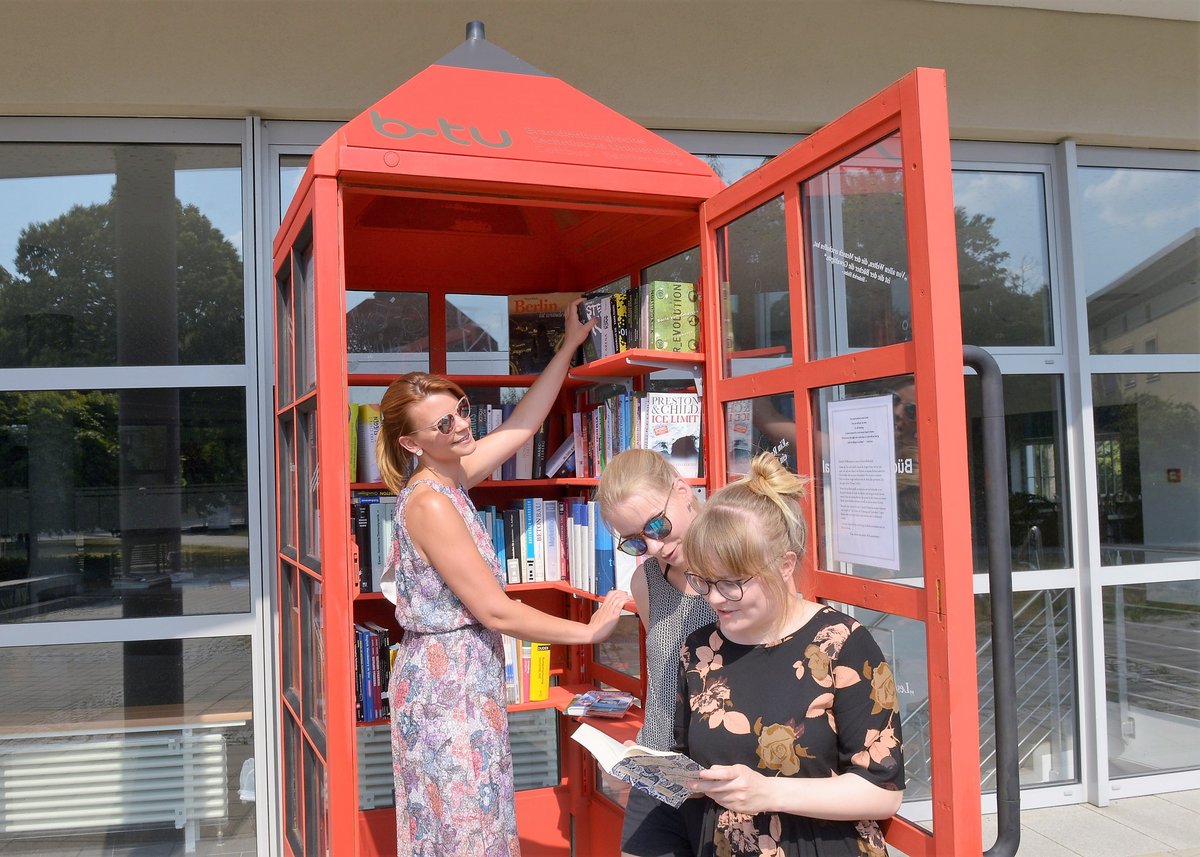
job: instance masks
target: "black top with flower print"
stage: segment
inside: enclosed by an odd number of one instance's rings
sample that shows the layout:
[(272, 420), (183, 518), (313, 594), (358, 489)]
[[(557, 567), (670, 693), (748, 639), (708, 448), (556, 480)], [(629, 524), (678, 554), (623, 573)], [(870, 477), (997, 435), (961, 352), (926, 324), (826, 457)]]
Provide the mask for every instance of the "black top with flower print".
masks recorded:
[[(745, 764), (769, 776), (825, 777), (852, 772), (885, 789), (904, 789), (899, 708), (893, 674), (870, 632), (853, 618), (826, 606), (796, 632), (773, 644), (748, 646), (725, 639), (716, 625), (705, 626), (688, 637), (682, 650), (675, 727), (675, 748), (704, 765)], [(742, 814), (727, 810), (705, 797), (706, 802), (702, 857), (767, 853), (781, 857), (815, 854), (885, 855), (887, 851), (877, 822), (830, 821), (780, 813)]]

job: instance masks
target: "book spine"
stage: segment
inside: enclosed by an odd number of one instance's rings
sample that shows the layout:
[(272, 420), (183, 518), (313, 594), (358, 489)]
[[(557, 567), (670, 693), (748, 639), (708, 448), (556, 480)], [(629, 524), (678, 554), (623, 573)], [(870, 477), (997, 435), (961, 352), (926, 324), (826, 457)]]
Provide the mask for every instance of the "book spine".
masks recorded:
[(557, 581), (561, 579), (561, 561), (559, 547), (558, 501), (552, 499), (542, 500), (543, 511), (542, 550), (544, 571), (543, 579), (547, 581)]
[(550, 644), (537, 642), (528, 643), (529, 649), (529, 701), (542, 701), (548, 698), (550, 672), (551, 649)]
[(529, 583), (536, 582), (538, 533), (536, 529), (535, 508), (534, 498), (525, 498), (523, 508), (524, 556), (522, 582)]
[(359, 482), (371, 483), (381, 481), (375, 451), (376, 438), (382, 425), (382, 415), (378, 404), (364, 404), (359, 406), (356, 475)]
[(523, 534), (520, 523), (520, 510), (513, 508), (507, 508), (502, 511), (504, 530), (506, 573), (507, 583), (521, 583), (523, 570), (522, 551)]

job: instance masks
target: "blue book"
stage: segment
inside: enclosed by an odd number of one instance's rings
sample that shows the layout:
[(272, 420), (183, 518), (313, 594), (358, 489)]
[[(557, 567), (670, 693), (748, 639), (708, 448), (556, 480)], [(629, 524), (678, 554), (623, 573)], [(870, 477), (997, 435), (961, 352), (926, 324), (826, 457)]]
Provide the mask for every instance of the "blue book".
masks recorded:
[(611, 531), (599, 519), (597, 514), (595, 528), (596, 584), (595, 593), (601, 595), (606, 594), (615, 587), (615, 569), (614, 544)]

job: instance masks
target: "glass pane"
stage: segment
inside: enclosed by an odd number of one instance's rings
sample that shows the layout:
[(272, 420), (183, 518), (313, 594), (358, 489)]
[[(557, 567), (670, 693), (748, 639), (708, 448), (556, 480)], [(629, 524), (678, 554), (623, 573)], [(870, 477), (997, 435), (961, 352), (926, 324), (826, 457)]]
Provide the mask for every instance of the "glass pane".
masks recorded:
[(0, 648), (0, 775), (3, 779), (4, 854), (40, 855), (120, 853), (184, 854), (187, 841), (195, 836), (195, 854), (256, 852), (256, 804), (236, 799), (240, 773), (253, 749), (251, 638), (249, 636)]
[(239, 389), (166, 389), (150, 390), (21, 392), (0, 394), (0, 623), (245, 612), (249, 607), (249, 541), (247, 525), (246, 422), (244, 393)]
[(1051, 310), (1051, 280), (1044, 176), (1040, 173), (968, 171), (954, 171), (953, 180), (963, 336), (964, 342), (982, 346), (1053, 346), (1054, 338)]
[(1200, 768), (1200, 674), (1197, 669), (1197, 653), (1200, 649), (1200, 581), (1190, 580), (1105, 587), (1103, 593), (1109, 768), (1109, 776), (1120, 777)]
[(907, 784), (904, 796), (905, 802), (930, 799), (932, 774), (930, 758), (928, 663), (926, 653), (926, 633), (924, 623), (903, 617), (834, 602), (826, 603), (854, 618), (868, 628), (893, 671), (901, 720), (904, 756), (904, 767)]
[(239, 364), (245, 360), (241, 151), (235, 146), (24, 144), (0, 144), (0, 367)]
[(282, 155), (279, 159), (279, 212), (281, 220), (286, 212), (299, 185), (310, 158), (306, 155)]
[(796, 420), (792, 393), (735, 400), (724, 403), (726, 444), (727, 482), (748, 473), (751, 460), (761, 452), (772, 452), (789, 471), (798, 472), (800, 455), (796, 445)]
[[(401, 375), (411, 371), (429, 371), (429, 326), (428, 295), (421, 293), (393, 292), (370, 292), (347, 290), (346, 295), (346, 323), (349, 373)], [(503, 297), (491, 299), (503, 303)], [(448, 350), (454, 347), (448, 342)]]
[(1200, 517), (1196, 514), (1200, 501), (1200, 373), (1135, 374), (1093, 375), (1093, 410), (1101, 561), (1105, 566), (1182, 561), (1200, 559)]
[(694, 247), (646, 268), (641, 273), (641, 282), (646, 283), (654, 281), (677, 282), (686, 282), (691, 283), (699, 287), (700, 274), (699, 247)]
[[(702, 154), (697, 155), (709, 165), (723, 182), (727, 186), (737, 181), (766, 163), (770, 158), (765, 156), (753, 155), (735, 155)], [(675, 279), (671, 277), (655, 277), (652, 279)]]
[(802, 184), (801, 193), (805, 261), (810, 297), (810, 355), (816, 360), (852, 350), (908, 341), (912, 339), (901, 149), (900, 137), (894, 134)]
[(311, 568), (319, 571), (321, 540), (319, 482), (319, 466), (317, 444), (317, 424), (315, 407), (298, 412), (299, 421), (297, 442), (298, 447), (299, 535), (301, 556)]
[(1078, 169), (1080, 189), (1080, 242), (1087, 306), (1089, 344), (1092, 354), (1142, 353), (1195, 353), (1200, 351), (1200, 321), (1196, 309), (1200, 302), (1200, 205), (1200, 172), (1166, 170), (1084, 167)]
[(297, 315), (295, 326), (295, 378), (297, 395), (301, 395), (315, 388), (316, 376), (315, 293), (313, 249), (311, 245), (293, 251), (293, 268), (292, 272), (294, 309)]
[(718, 269), (722, 294), (722, 314), (723, 372), (728, 378), (791, 363), (791, 322), (784, 206), (783, 196), (778, 196), (716, 231)]
[[(1073, 629), (1075, 620), (1071, 592), (1064, 589), (1014, 593), (1013, 613), (1019, 779), (1023, 786), (1075, 781), (1079, 780), (1076, 684)], [(982, 785), (985, 792), (996, 791), (995, 723), (995, 693), (992, 663), (991, 596), (976, 596), (976, 649), (979, 695)]]
[(324, 764), (314, 752), (310, 744), (306, 740), (303, 744), (305, 775), (305, 857), (329, 857), (328, 816), (329, 805), (328, 778)]
[(283, 715), (283, 738), (284, 746), (283, 783), (283, 797), (285, 813), (284, 824), (284, 831), (294, 855), (304, 855), (304, 850), (301, 835), (302, 811), (301, 770), (300, 766), (302, 741), (300, 728), (289, 711), (284, 710)]
[(618, 621), (615, 631), (606, 641), (593, 645), (593, 661), (629, 676), (641, 679), (640, 621), (636, 615), (623, 615)]
[(281, 684), (285, 696), (297, 711), (300, 706), (299, 680), (300, 636), (301, 619), (300, 604), (300, 593), (297, 568), (289, 563), (280, 563), (281, 608), (280, 619), (282, 673)]
[(536, 709), (509, 712), (510, 741), (513, 764), (514, 786), (517, 791), (557, 786), (560, 781), (557, 719), (559, 715), (555, 709)]
[(279, 539), (279, 549), (293, 558), (296, 556), (296, 524), (295, 520), (297, 489), (296, 477), (297, 473), (296, 444), (294, 435), (295, 425), (291, 411), (279, 417), (276, 438), (278, 486), (276, 496)]
[[(1068, 484), (1065, 453), (1065, 422), (1061, 376), (1008, 376), (1003, 377), (1011, 557), (1013, 571), (1068, 568), (1071, 564)], [(983, 466), (984, 459), (981, 384), (975, 375), (966, 378), (966, 398), (969, 440), (969, 475), (971, 486), (972, 533), (976, 572), (988, 571), (987, 541), (988, 535)]]
[(821, 568), (864, 577), (892, 580), (914, 586), (923, 586), (923, 554), (920, 497), (920, 476), (914, 382), (911, 375), (816, 390), (813, 394), (814, 420), (819, 456), (813, 487), (816, 505), (818, 562)]
[(294, 322), (290, 276), (290, 265), (279, 274), (276, 281), (276, 325), (275, 329), (276, 343), (276, 397), (277, 407), (285, 406), (294, 400), (293, 374)]
[(303, 686), (302, 695), (305, 727), (320, 752), (324, 753), (324, 734), (327, 714), (326, 693), (326, 662), (325, 649), (327, 632), (321, 582), (307, 574), (301, 573), (301, 606), (300, 629), (303, 648), (301, 663)]

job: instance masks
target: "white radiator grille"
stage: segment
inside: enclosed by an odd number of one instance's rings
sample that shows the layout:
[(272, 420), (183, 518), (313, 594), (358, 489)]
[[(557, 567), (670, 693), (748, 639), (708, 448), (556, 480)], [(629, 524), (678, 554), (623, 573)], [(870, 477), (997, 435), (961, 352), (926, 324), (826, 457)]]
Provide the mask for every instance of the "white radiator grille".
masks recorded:
[(225, 819), (228, 811), (228, 778), (225, 736), (219, 731), (176, 728), (168, 731), (109, 735), (75, 735), (32, 741), (0, 740), (0, 837), (8, 834), (169, 822), (186, 831), (188, 851), (194, 850), (197, 821)]

